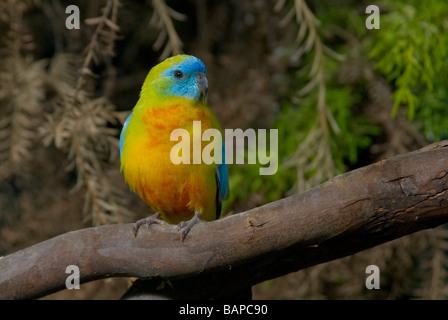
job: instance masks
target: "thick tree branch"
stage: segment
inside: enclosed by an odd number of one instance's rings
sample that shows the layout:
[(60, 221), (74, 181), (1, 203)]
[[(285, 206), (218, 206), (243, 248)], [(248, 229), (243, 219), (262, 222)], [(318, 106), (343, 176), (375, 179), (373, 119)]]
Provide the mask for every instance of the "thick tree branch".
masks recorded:
[(77, 265), (80, 269), (81, 283), (101, 278), (119, 276), (147, 277), (159, 282), (162, 278), (170, 280), (165, 293), (175, 291), (174, 297), (202, 298), (227, 296), (262, 281), (323, 262), (342, 257), (408, 234), (448, 222), (448, 142), (445, 141), (408, 154), (389, 159), (336, 177), (321, 185), (303, 193), (216, 221), (197, 225), (192, 230), (183, 243), (179, 241), (179, 235), (173, 226), (157, 225), (141, 229), (135, 239), (131, 224), (111, 225), (70, 232), (9, 255), (0, 259), (0, 298), (36, 298), (64, 288), (67, 275), (65, 271), (68, 265)]

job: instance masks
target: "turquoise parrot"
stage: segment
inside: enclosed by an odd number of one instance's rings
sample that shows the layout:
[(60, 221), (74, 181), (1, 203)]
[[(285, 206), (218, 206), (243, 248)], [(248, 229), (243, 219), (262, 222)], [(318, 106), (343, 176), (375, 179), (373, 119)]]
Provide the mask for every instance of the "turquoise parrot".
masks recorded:
[[(193, 134), (193, 122), (200, 121), (202, 134), (206, 129), (218, 129), (222, 134), (222, 128), (216, 116), (208, 106), (208, 83), (206, 75), (206, 67), (200, 59), (189, 55), (178, 55), (167, 59), (152, 68), (146, 78), (142, 87), (139, 99), (130, 115), (125, 122), (120, 137), (120, 150), (121, 170), (130, 189), (137, 193), (156, 213), (135, 223), (134, 232), (136, 237), (141, 224), (149, 225), (153, 223), (176, 224), (181, 233), (181, 240), (183, 241), (193, 225), (202, 220), (210, 221), (219, 218), (222, 203), (229, 195), (228, 169), (225, 163), (225, 148), (222, 142), (222, 161), (218, 163), (187, 163), (174, 164), (170, 156), (172, 149), (178, 141), (172, 141), (171, 134), (175, 129), (183, 129)], [(205, 148), (202, 141), (201, 149)]]

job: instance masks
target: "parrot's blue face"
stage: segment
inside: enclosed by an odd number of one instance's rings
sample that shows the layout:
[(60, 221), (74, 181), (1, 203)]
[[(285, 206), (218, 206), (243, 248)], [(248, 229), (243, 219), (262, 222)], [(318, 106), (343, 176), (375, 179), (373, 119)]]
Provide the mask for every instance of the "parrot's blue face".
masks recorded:
[(206, 99), (208, 91), (208, 82), (206, 76), (207, 69), (201, 60), (192, 56), (183, 55), (179, 60), (179, 56), (172, 58), (173, 60), (172, 64), (160, 74), (161, 78), (159, 88), (160, 89), (159, 93), (166, 97), (174, 96), (181, 97), (193, 100)]

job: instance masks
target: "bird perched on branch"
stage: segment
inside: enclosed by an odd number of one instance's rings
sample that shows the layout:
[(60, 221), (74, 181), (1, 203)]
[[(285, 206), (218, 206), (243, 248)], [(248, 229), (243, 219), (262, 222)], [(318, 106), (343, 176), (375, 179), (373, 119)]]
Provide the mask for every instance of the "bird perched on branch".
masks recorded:
[[(200, 59), (189, 55), (178, 55), (167, 59), (151, 69), (145, 80), (141, 90), (140, 97), (131, 114), (125, 122), (120, 137), (121, 170), (130, 189), (136, 192), (156, 213), (135, 223), (134, 230), (135, 237), (140, 226), (161, 223), (177, 224), (183, 241), (193, 225), (202, 220), (210, 221), (218, 218), (221, 210), (221, 203), (229, 195), (228, 168), (224, 161), (226, 149), (222, 148), (222, 162), (207, 164), (203, 162), (199, 164), (187, 163), (174, 164), (170, 156), (172, 149), (178, 142), (171, 140), (171, 133), (176, 129), (184, 129), (191, 134), (193, 130), (193, 121), (200, 121), (201, 133), (210, 128), (222, 130), (219, 122), (207, 103), (208, 83), (206, 76), (206, 67)], [(201, 141), (201, 150), (205, 147)]]

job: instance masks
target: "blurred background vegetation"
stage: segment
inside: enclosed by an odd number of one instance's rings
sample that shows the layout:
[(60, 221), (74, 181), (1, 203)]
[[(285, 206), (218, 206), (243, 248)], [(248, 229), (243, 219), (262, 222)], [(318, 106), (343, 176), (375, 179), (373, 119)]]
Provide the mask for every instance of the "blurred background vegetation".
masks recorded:
[[(236, 213), (306, 190), (338, 174), (399, 154), (405, 153), (448, 136), (448, 2), (433, 0), (334, 1), (274, 0), (133, 0), (66, 1), (62, 0), (0, 0), (0, 255), (4, 255), (66, 232), (95, 225), (134, 221), (149, 214), (149, 208), (127, 188), (119, 171), (118, 138), (122, 123), (137, 100), (140, 88), (149, 69), (168, 56), (183, 52), (201, 57), (208, 69), (209, 103), (225, 128), (275, 128), (279, 130), (279, 170), (274, 176), (259, 176), (259, 165), (231, 165), (230, 170), (231, 198), (225, 204), (225, 215)], [(348, 257), (313, 267), (254, 286), (254, 299), (444, 299), (448, 297), (447, 274), (448, 234), (444, 226), (402, 238)], [(96, 299), (120, 297), (128, 285), (127, 279), (108, 279), (83, 285), (81, 290), (63, 291), (48, 298)], [(365, 289), (365, 268), (371, 264), (379, 265), (381, 272), (381, 290)], [(367, 30), (365, 8), (372, 3), (380, 8), (380, 29)], [(66, 28), (67, 6), (73, 4), (80, 8), (80, 30)]]

